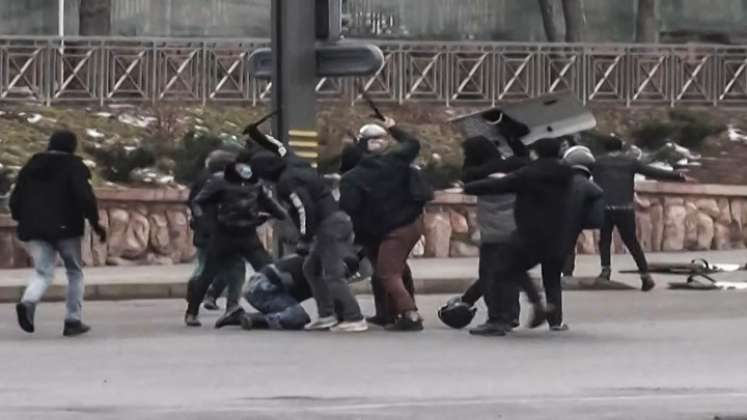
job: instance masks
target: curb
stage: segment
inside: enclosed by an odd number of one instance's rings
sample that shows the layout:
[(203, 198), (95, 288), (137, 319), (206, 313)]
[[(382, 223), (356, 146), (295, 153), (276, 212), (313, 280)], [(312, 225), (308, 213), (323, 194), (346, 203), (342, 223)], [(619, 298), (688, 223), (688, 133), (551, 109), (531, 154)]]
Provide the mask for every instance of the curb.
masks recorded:
[[(178, 283), (168, 282), (146, 282), (148, 283), (106, 284), (87, 284), (85, 288), (85, 301), (111, 301), (161, 299), (185, 299), (187, 287), (185, 282)], [(458, 294), (464, 292), (474, 279), (423, 279), (415, 280), (415, 286), (416, 294)], [(26, 285), (10, 285), (8, 286), (0, 286), (0, 303), (15, 303), (19, 301)], [(48, 290), (44, 297), (43, 302), (57, 302), (64, 301), (66, 286), (54, 284)], [(356, 295), (368, 295), (372, 293), (370, 283), (361, 283), (353, 285), (353, 290)]]
[[(186, 295), (186, 282), (143, 282), (137, 283), (87, 284), (85, 288), (85, 301), (112, 301), (162, 299), (184, 299)], [(463, 293), (473, 282), (474, 278), (460, 278), (442, 279), (433, 278), (429, 279), (415, 279), (414, 283), (416, 295), (448, 294), (457, 295)], [(593, 284), (577, 284), (564, 284), (563, 291), (598, 291), (621, 290), (632, 290), (635, 288), (618, 282), (619, 287), (598, 286)], [(0, 303), (15, 303), (19, 301), (26, 285), (9, 285), (0, 287)], [(66, 286), (54, 284), (48, 290), (43, 299), (47, 302), (55, 302), (64, 301)], [(370, 282), (353, 284), (353, 292), (357, 295), (368, 295), (372, 294)]]

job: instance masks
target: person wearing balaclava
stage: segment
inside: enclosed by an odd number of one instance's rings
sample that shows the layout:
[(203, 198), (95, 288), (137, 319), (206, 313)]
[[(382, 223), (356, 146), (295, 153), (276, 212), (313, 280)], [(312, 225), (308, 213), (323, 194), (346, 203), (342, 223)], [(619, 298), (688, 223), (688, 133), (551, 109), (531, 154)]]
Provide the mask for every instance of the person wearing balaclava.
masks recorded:
[[(215, 205), (204, 206), (205, 215), (200, 218), (192, 218), (190, 226), (193, 230), (193, 242), (197, 251), (195, 270), (190, 278), (197, 278), (204, 268), (210, 237), (215, 228)], [(205, 160), (205, 169), (200, 173), (190, 189), (187, 205), (191, 208), (195, 198), (211, 177), (224, 172), (227, 166), (233, 163), (238, 156), (238, 152), (227, 150), (219, 149), (210, 153)], [(245, 275), (245, 264), (243, 259), (237, 256), (214, 280), (207, 292), (204, 300), (203, 307), (208, 310), (219, 310), (217, 300), (227, 285), (234, 283), (231, 279), (243, 279)]]
[[(252, 159), (252, 165), (262, 179), (276, 184), (278, 198), (286, 204), (300, 234), (297, 252), (307, 257), (304, 266), (305, 275), (311, 285), (319, 317), (304, 328), (310, 331), (326, 331), (351, 333), (367, 331), (368, 325), (361, 312), (360, 307), (345, 278), (345, 257), (354, 254), (353, 246), (354, 234), (350, 217), (341, 210), (329, 187), (320, 175), (283, 143), (251, 126), (248, 132), (254, 141), (266, 148), (267, 152), (256, 154)], [(335, 301), (339, 304), (341, 320), (336, 316)]]
[[(569, 194), (573, 170), (559, 160), (560, 142), (554, 139), (540, 139), (530, 146), (531, 163), (516, 171), (500, 178), (492, 178), (468, 183), (463, 187), (466, 194), (481, 196), (485, 195), (516, 194), (514, 213), (516, 229), (511, 235), (507, 245), (496, 258), (495, 281), (517, 281), (526, 294), (533, 309), (530, 327), (535, 328), (543, 324), (555, 309), (550, 305), (545, 307), (535, 286), (525, 273), (537, 265), (556, 264), (561, 267), (567, 250), (566, 227), (569, 204)], [(502, 314), (494, 324), (496, 328), (485, 328), (478, 332), (479, 335), (503, 336), (507, 332), (504, 326), (512, 322), (511, 303), (505, 303), (493, 311)], [(487, 299), (486, 303), (493, 305), (505, 298), (512, 303), (516, 296), (500, 296), (495, 299)]]
[(91, 173), (80, 157), (76, 156), (77, 140), (75, 134), (69, 131), (58, 131), (51, 136), (47, 151), (35, 154), (21, 170), (9, 202), (12, 218), (18, 222), (17, 235), (26, 244), (26, 248), (33, 261), (34, 269), (31, 279), (16, 308), (19, 324), (24, 331), (32, 334), (35, 329), (34, 319), (36, 307), (53, 281), (56, 260), (59, 255), (66, 269), (68, 280), (66, 299), (66, 312), (63, 331), (64, 336), (75, 336), (88, 332), (91, 328), (82, 322), (82, 307), (85, 286), (82, 270), (82, 240), (86, 219), (102, 242), (106, 241), (106, 229), (100, 225), (97, 201), (90, 183)]
[[(250, 263), (256, 272), (272, 262), (272, 258), (259, 239), (256, 229), (268, 220), (269, 215), (279, 219), (285, 219), (286, 215), (282, 207), (274, 200), (269, 192), (260, 182), (249, 163), (249, 156), (242, 154), (221, 173), (213, 175), (192, 201), (192, 215), (198, 220), (204, 217), (212, 217), (215, 228), (210, 236), (204, 268), (198, 277), (189, 282), (187, 297), (188, 305), (185, 317), (185, 324), (193, 328), (201, 325), (198, 319), (199, 309), (208, 288), (215, 277), (238, 256)], [(230, 283), (226, 313), (215, 322), (217, 328), (227, 325), (238, 325), (243, 311), (239, 303), (241, 286), (244, 278), (236, 278)], [(208, 211), (210, 205), (216, 208), (213, 216)]]

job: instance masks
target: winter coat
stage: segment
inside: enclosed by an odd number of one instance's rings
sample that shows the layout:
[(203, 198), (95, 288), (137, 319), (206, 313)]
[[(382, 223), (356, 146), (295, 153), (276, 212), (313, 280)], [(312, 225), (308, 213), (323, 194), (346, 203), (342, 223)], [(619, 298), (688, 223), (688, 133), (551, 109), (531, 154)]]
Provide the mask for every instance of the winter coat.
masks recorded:
[(567, 241), (567, 214), (570, 199), (569, 194), (573, 172), (571, 168), (556, 159), (540, 159), (502, 178), (496, 179), (488, 179), (467, 183), (464, 188), (465, 193), (479, 196), (511, 193), (516, 194), (516, 203), (514, 209), (514, 215), (517, 228), (516, 234), (525, 244), (546, 257), (563, 258)]
[(261, 152), (254, 155), (251, 160), (251, 165), (257, 175), (264, 179), (276, 184), (278, 198), (287, 205), (290, 215), (297, 227), (302, 241), (307, 242), (312, 241), (321, 222), (331, 215), (339, 210), (339, 206), (325, 180), (306, 162), (298, 156), (286, 145), (271, 137), (264, 134), (256, 128), (248, 131), (254, 141), (266, 148), (267, 152)]
[[(512, 157), (504, 159), (494, 144), (484, 137), (467, 139), (463, 144), (465, 158), (462, 173), (462, 182), (467, 183), (488, 178), (491, 174), (500, 173), (508, 174), (526, 165), (528, 161), (522, 158)], [(477, 220), (480, 233), (480, 244), (488, 244), (505, 242), (516, 228), (514, 216), (515, 194), (502, 194), (500, 195), (487, 195), (479, 196), (477, 200)]]
[(209, 178), (192, 202), (192, 210), (195, 217), (199, 220), (206, 220), (207, 226), (214, 226), (228, 233), (238, 235), (253, 233), (257, 227), (264, 223), (268, 218), (261, 213), (267, 213), (281, 220), (285, 218), (285, 213), (281, 206), (272, 198), (270, 193), (256, 179), (245, 181), (234, 179), (229, 175), (230, 167), (223, 173), (215, 174)]
[(53, 151), (47, 151), (33, 156), (20, 172), (9, 202), (13, 219), (18, 222), (18, 238), (22, 241), (41, 240), (50, 242), (83, 236), (86, 218), (93, 226), (99, 223), (97, 201), (90, 183), (91, 174), (80, 157), (69, 153)]
[(608, 208), (619, 209), (634, 209), (634, 179), (636, 174), (640, 174), (657, 179), (677, 181), (683, 181), (683, 176), (679, 173), (660, 169), (642, 164), (636, 159), (620, 153), (611, 153), (597, 159), (592, 170), (594, 181), (604, 190), (604, 198)]
[(423, 213), (424, 203), (416, 200), (411, 189), (411, 178), (415, 169), (412, 166), (420, 151), (420, 143), (416, 138), (396, 127), (389, 130), (399, 144), (393, 151), (380, 155), (373, 154), (365, 157), (352, 169), (343, 176), (340, 185), (340, 206), (352, 219), (358, 243), (371, 244), (379, 243), (384, 236), (398, 228), (414, 223)]

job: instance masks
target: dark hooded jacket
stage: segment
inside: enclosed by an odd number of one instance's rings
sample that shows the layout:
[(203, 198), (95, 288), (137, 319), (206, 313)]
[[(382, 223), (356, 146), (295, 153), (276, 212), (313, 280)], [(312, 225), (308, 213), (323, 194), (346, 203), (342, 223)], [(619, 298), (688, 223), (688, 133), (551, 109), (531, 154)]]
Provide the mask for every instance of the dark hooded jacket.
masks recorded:
[(257, 175), (261, 178), (276, 184), (278, 198), (287, 205), (289, 212), (297, 227), (303, 241), (310, 242), (314, 237), (321, 222), (340, 209), (334, 197), (331, 190), (323, 178), (305, 161), (298, 156), (286, 145), (256, 130), (249, 130), (250, 135), (254, 141), (266, 148), (267, 152), (256, 153), (251, 160), (251, 165)]
[(20, 172), (9, 202), (13, 219), (18, 222), (18, 236), (21, 241), (41, 240), (50, 242), (83, 236), (86, 218), (93, 226), (99, 223), (97, 201), (90, 183), (91, 174), (80, 157), (67, 152), (57, 151), (47, 151), (33, 156)]
[[(216, 227), (227, 233), (235, 235), (242, 235), (254, 233), (256, 228), (265, 222), (268, 218), (261, 213), (266, 213), (281, 220), (285, 218), (285, 213), (281, 206), (272, 198), (270, 193), (266, 190), (256, 177), (249, 180), (244, 180), (236, 173), (235, 164), (231, 164), (221, 173), (214, 174), (204, 185), (192, 202), (192, 211), (195, 218), (212, 217)], [(215, 211), (209, 212), (205, 210), (213, 206)]]
[(601, 216), (604, 214), (592, 214), (598, 210), (603, 210), (596, 205), (603, 204), (603, 192), (601, 188), (590, 180), (591, 173), (586, 169), (574, 167), (573, 174), (570, 187), (567, 214), (568, 221), (566, 224), (568, 230), (565, 236), (569, 241), (567, 245), (569, 253), (576, 244), (576, 240), (583, 230), (592, 228), (597, 229), (601, 228)]
[(363, 157), (357, 165), (343, 176), (340, 185), (340, 207), (351, 217), (358, 242), (366, 244), (377, 244), (389, 233), (396, 229), (413, 223), (422, 215), (424, 204), (414, 199), (410, 186), (410, 179), (413, 170), (412, 165), (420, 151), (420, 143), (415, 137), (394, 126), (389, 132), (400, 144), (392, 151), (381, 155), (371, 154)]
[(567, 213), (569, 206), (569, 193), (573, 172), (570, 167), (553, 158), (544, 158), (535, 161), (520, 169), (500, 179), (488, 179), (467, 183), (464, 188), (465, 193), (479, 196), (512, 193), (517, 195), (514, 213), (517, 229), (517, 236), (525, 246), (531, 247), (545, 257), (563, 259), (567, 241)]
[[(213, 175), (224, 173), (226, 167), (235, 160), (236, 156), (234, 153), (223, 151), (218, 151), (210, 154), (207, 159), (207, 167), (200, 173), (195, 181), (191, 186), (187, 202), (188, 207), (192, 209), (193, 202), (197, 195)], [(191, 227), (194, 233), (193, 242), (195, 246), (199, 248), (207, 246), (211, 234), (215, 228), (216, 217), (215, 212), (215, 205), (204, 205), (202, 208), (205, 214), (199, 218), (193, 217)]]
[[(463, 144), (464, 154), (464, 162), (462, 174), (462, 181), (466, 183), (487, 179), (491, 174), (498, 173), (508, 174), (524, 166), (528, 163), (527, 159), (516, 157), (503, 158), (496, 146), (485, 137), (475, 137), (466, 140)], [(499, 243), (507, 240), (516, 228), (514, 216), (515, 195), (511, 194), (478, 196), (477, 205), (477, 219), (480, 232), (480, 241), (484, 244)]]
[(635, 174), (641, 174), (656, 179), (676, 181), (683, 181), (683, 175), (678, 172), (668, 171), (645, 165), (636, 159), (621, 152), (614, 152), (597, 159), (592, 171), (594, 180), (603, 190), (606, 204), (609, 208), (634, 210), (634, 198)]

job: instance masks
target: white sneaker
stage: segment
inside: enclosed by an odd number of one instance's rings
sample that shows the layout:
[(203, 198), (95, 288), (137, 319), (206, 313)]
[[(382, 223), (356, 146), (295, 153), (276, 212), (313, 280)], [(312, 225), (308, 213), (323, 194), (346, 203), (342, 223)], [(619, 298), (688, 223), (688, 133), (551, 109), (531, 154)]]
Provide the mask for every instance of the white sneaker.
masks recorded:
[(321, 331), (328, 330), (333, 327), (335, 327), (339, 323), (336, 316), (330, 316), (328, 317), (323, 317), (311, 322), (303, 328), (307, 331)]
[(364, 319), (359, 321), (345, 321), (338, 324), (329, 330), (333, 332), (347, 333), (364, 332), (368, 330), (368, 326), (367, 321)]

